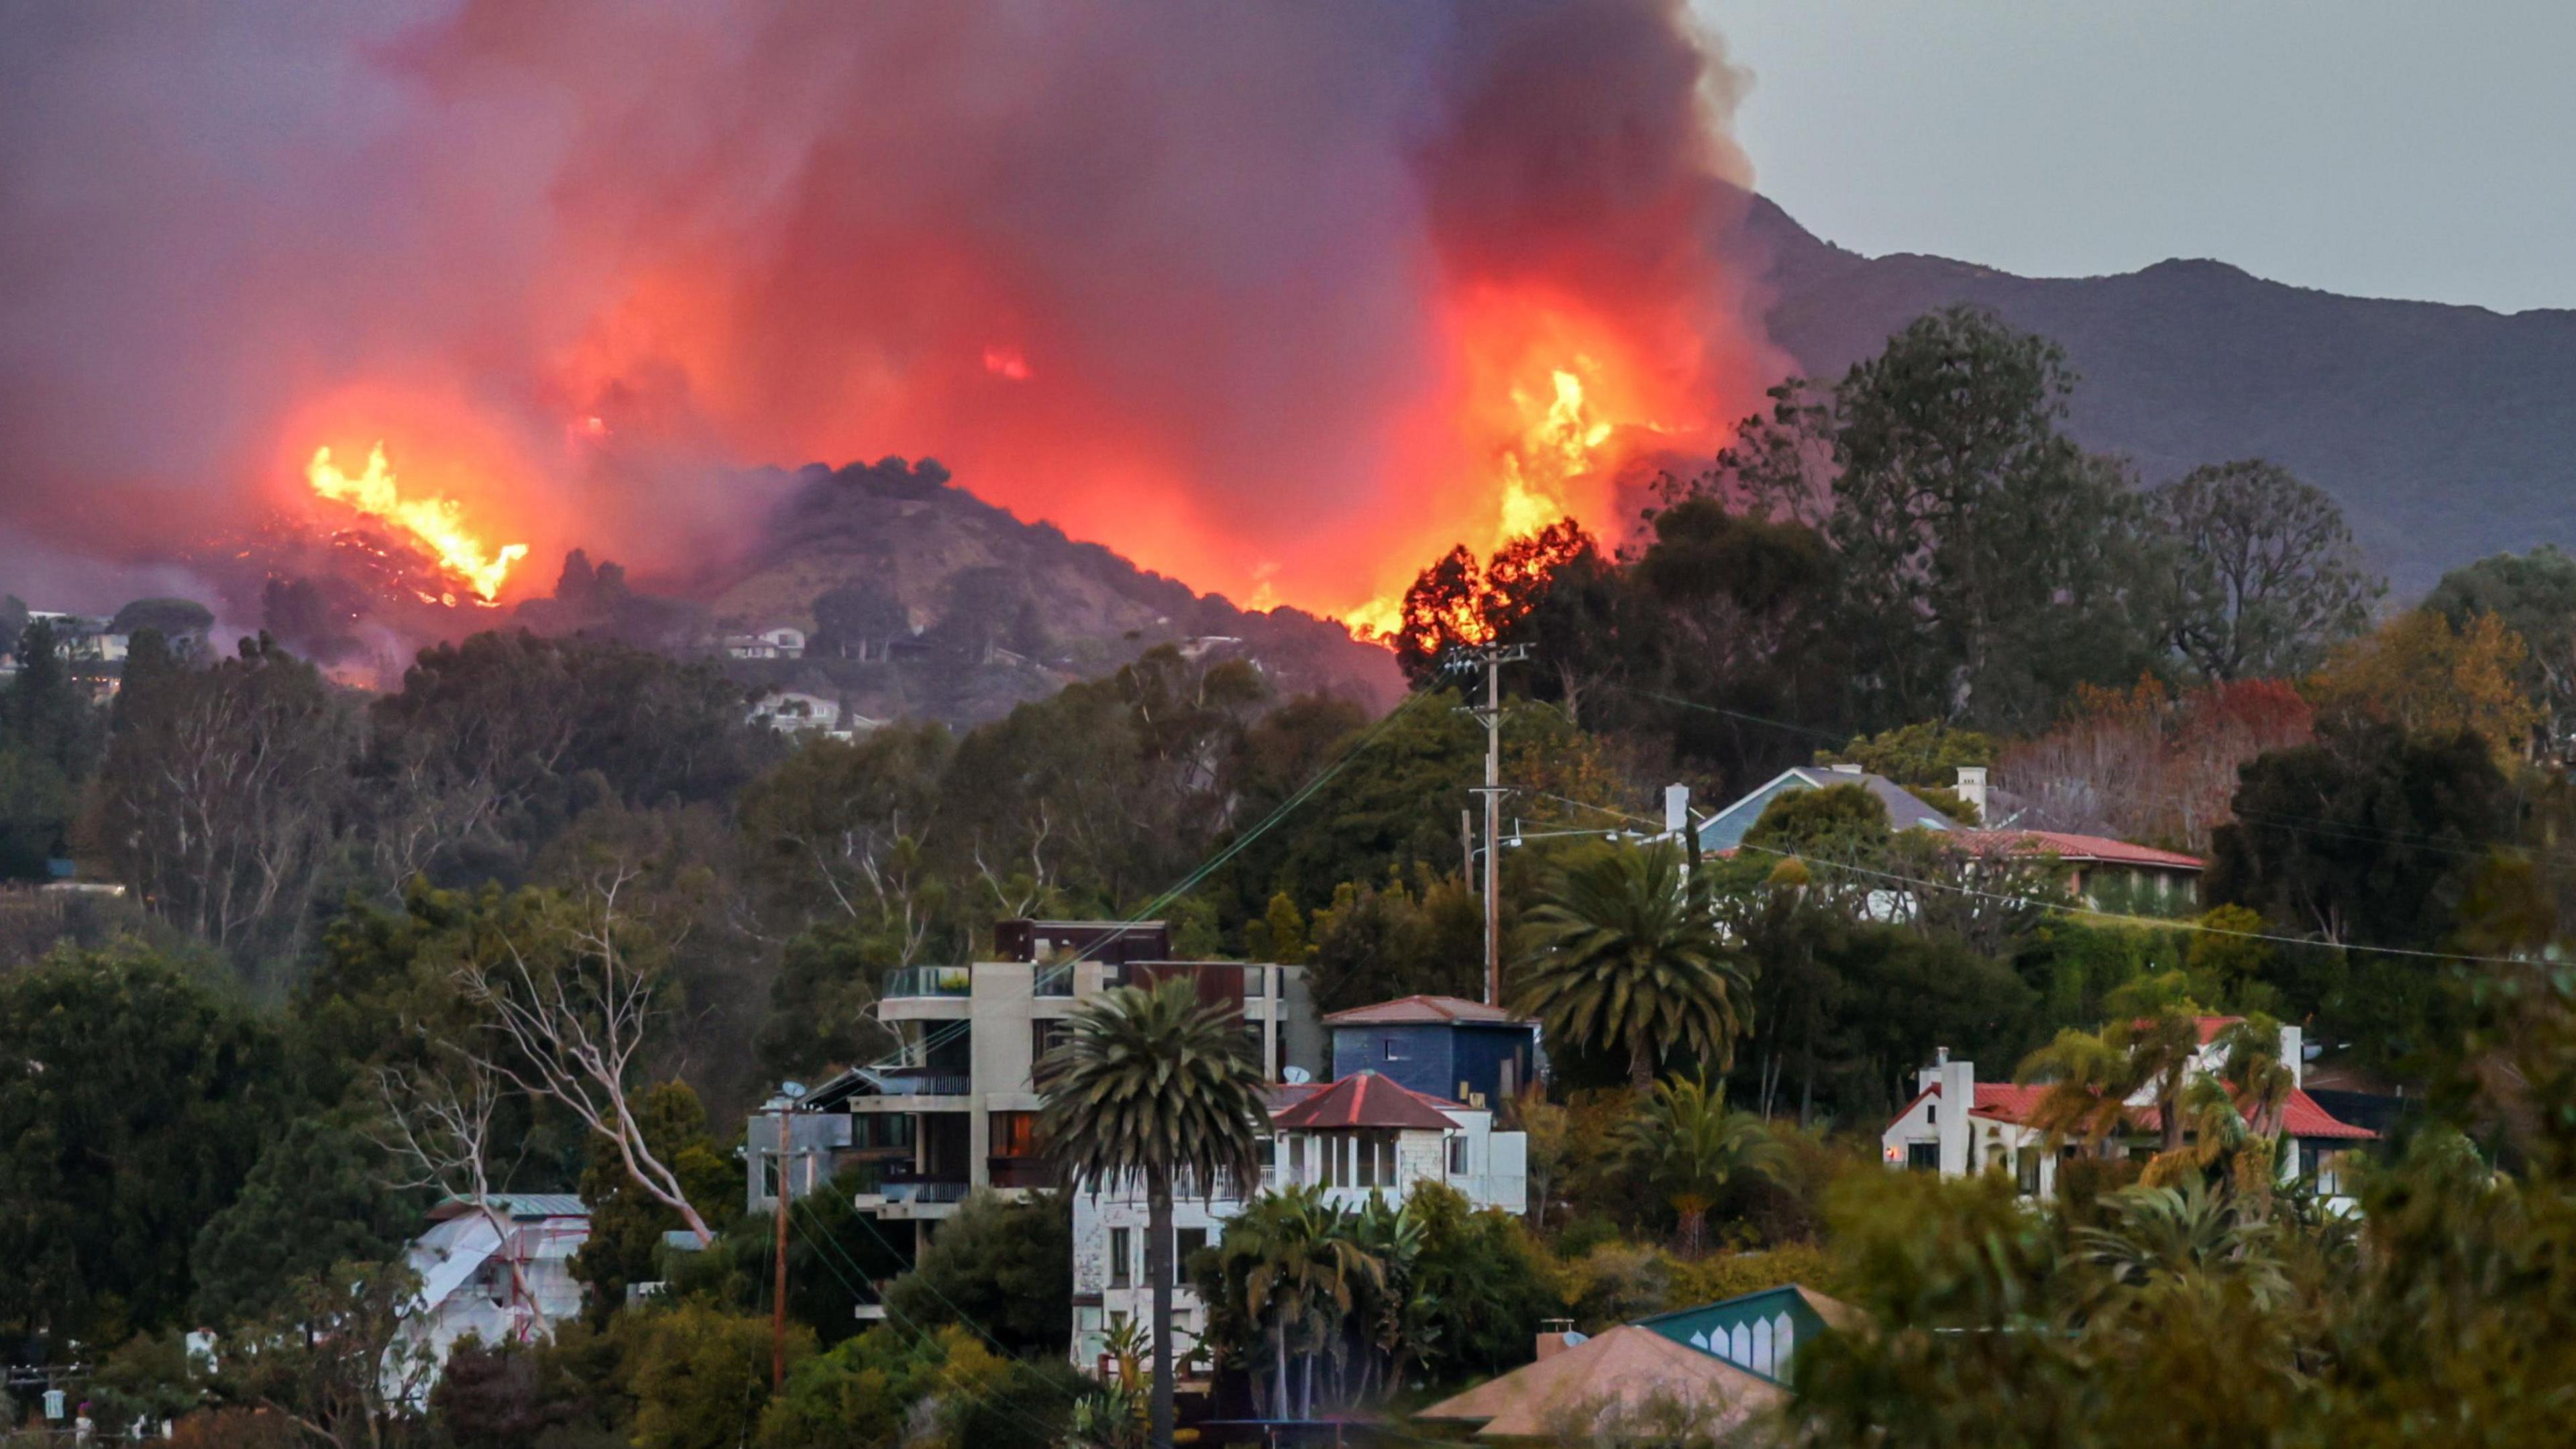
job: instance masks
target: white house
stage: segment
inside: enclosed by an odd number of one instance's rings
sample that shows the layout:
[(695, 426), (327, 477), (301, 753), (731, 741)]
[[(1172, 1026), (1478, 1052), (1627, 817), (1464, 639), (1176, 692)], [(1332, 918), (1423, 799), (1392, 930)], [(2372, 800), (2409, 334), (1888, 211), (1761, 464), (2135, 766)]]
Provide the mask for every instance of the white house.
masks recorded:
[(806, 651), (809, 638), (802, 629), (780, 625), (753, 633), (724, 636), (722, 646), (727, 656), (738, 659), (801, 659)]
[[(1360, 1072), (1327, 1085), (1293, 1084), (1272, 1088), (1271, 1135), (1263, 1144), (1262, 1188), (1319, 1185), (1337, 1206), (1356, 1209), (1377, 1193), (1398, 1201), (1420, 1183), (1438, 1182), (1460, 1191), (1474, 1207), (1522, 1213), (1527, 1207), (1526, 1136), (1493, 1130), (1493, 1112), (1422, 1094), (1374, 1072)], [(1074, 1361), (1087, 1368), (1099, 1364), (1109, 1324), (1149, 1318), (1152, 1300), (1144, 1263), (1148, 1208), (1140, 1189), (1074, 1194)], [(1220, 1236), (1224, 1224), (1244, 1208), (1241, 1198), (1203, 1199), (1184, 1195), (1174, 1208), (1176, 1268)], [(1184, 1282), (1174, 1292), (1175, 1355), (1187, 1356), (1205, 1325), (1204, 1304)]]
[(456, 1343), (471, 1335), (487, 1342), (530, 1342), (550, 1334), (552, 1326), (580, 1313), (583, 1287), (571, 1274), (570, 1261), (590, 1234), (590, 1217), (579, 1197), (566, 1194), (514, 1194), (489, 1198), (487, 1211), (464, 1199), (451, 1199), (430, 1212), (428, 1229), (408, 1248), (407, 1261), (421, 1282), (419, 1302), (388, 1355), (388, 1390), (407, 1379), (410, 1392), (425, 1395), (437, 1372), (415, 1380), (395, 1369), (425, 1359), (434, 1370), (442, 1367)]
[(843, 710), (838, 700), (802, 692), (781, 690), (768, 693), (755, 702), (749, 716), (750, 723), (767, 725), (787, 733), (831, 733), (839, 729)]
[[(1945, 1050), (1919, 1075), (1919, 1092), (1882, 1133), (1882, 1158), (1890, 1168), (1938, 1172), (1953, 1177), (1997, 1170), (2013, 1174), (2025, 1196), (2053, 1198), (2059, 1162), (2083, 1150), (2080, 1144), (2062, 1143), (2053, 1151), (2033, 1118), (2048, 1085), (1977, 1081), (1973, 1062), (1950, 1060)], [(2303, 1090), (2303, 1031), (2295, 1025), (2282, 1027), (2281, 1056), (2292, 1072), (2293, 1090), (2283, 1115), (2283, 1131), (2298, 1147), (2284, 1165), (2286, 1177), (2310, 1181), (2330, 1205), (2347, 1209), (2352, 1202), (2341, 1193), (2342, 1154), (2377, 1134), (2337, 1120)], [(2200, 1047), (2190, 1071), (2194, 1076), (2217, 1077), (2225, 1061), (2219, 1037), (2241, 1017), (2197, 1018)], [(2129, 1097), (2124, 1114), (2130, 1132), (2144, 1139), (2160, 1131), (2160, 1114), (2149, 1088)]]

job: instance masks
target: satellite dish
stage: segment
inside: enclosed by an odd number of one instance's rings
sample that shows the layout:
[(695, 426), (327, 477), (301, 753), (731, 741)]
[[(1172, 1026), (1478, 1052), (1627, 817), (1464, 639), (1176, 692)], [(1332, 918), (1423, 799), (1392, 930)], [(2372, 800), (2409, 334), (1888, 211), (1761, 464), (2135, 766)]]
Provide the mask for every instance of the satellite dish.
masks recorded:
[(807, 1095), (808, 1089), (804, 1084), (794, 1081), (787, 1081), (782, 1083), (781, 1090), (782, 1094), (790, 1099), (800, 1099)]
[(1292, 1064), (1285, 1067), (1282, 1073), (1282, 1081), (1288, 1084), (1306, 1084), (1312, 1081), (1312, 1073), (1304, 1067)]

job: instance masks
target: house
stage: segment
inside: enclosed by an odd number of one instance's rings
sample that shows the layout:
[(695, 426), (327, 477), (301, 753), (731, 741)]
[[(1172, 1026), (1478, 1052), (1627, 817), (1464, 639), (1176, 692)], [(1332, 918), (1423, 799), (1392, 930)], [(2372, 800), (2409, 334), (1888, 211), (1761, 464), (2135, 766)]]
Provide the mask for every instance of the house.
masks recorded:
[(720, 644), (728, 657), (748, 660), (801, 659), (807, 650), (808, 637), (804, 630), (780, 624), (755, 633), (726, 635)]
[[(1335, 1206), (1357, 1209), (1377, 1194), (1399, 1201), (1421, 1183), (1437, 1182), (1458, 1190), (1472, 1206), (1521, 1213), (1527, 1206), (1526, 1135), (1496, 1131), (1492, 1110), (1425, 1095), (1372, 1071), (1326, 1083), (1284, 1083), (1273, 1090), (1260, 1188), (1318, 1187)], [(1148, 1207), (1141, 1189), (1112, 1189), (1074, 1196), (1074, 1362), (1087, 1367), (1100, 1361), (1108, 1327), (1129, 1319), (1143, 1321), (1150, 1311), (1150, 1285), (1144, 1273)], [(1176, 1264), (1215, 1240), (1244, 1204), (1233, 1196), (1184, 1196), (1174, 1206)], [(1204, 1304), (1187, 1284), (1175, 1284), (1176, 1351), (1187, 1354), (1204, 1324)]]
[(829, 1186), (844, 1170), (857, 1169), (856, 1207), (898, 1247), (916, 1250), (971, 1192), (984, 1188), (1016, 1196), (1057, 1185), (1036, 1141), (1035, 1061), (1059, 1042), (1076, 1004), (1119, 985), (1188, 980), (1201, 1001), (1237, 1011), (1256, 1054), (1274, 1077), (1320, 1070), (1325, 1049), (1301, 967), (1262, 963), (1174, 962), (1166, 923), (1004, 920), (995, 927), (995, 961), (903, 967), (888, 975), (876, 1013), (903, 1043), (887, 1060), (845, 1070), (802, 1096), (788, 1113), (786, 1153), (779, 1150), (778, 1099), (750, 1118), (746, 1139), (746, 1207), (770, 1211), (783, 1188), (792, 1201)]
[[(407, 1263), (420, 1280), (419, 1306), (401, 1329), (388, 1363), (426, 1361), (441, 1368), (455, 1344), (470, 1335), (489, 1343), (535, 1341), (581, 1311), (584, 1289), (571, 1273), (571, 1260), (590, 1234), (590, 1215), (578, 1196), (556, 1194), (513, 1194), (490, 1197), (480, 1209), (469, 1200), (452, 1198), (429, 1212), (427, 1229), (408, 1248)], [(426, 1395), (434, 1371), (409, 1391)]]
[(1538, 1023), (1498, 1007), (1454, 997), (1415, 995), (1329, 1014), (1323, 1021), (1331, 1034), (1333, 1076), (1341, 1079), (1372, 1070), (1417, 1092), (1479, 1106), (1508, 1102), (1536, 1078)]
[[(1945, 1049), (1919, 1076), (1919, 1092), (1882, 1133), (1882, 1158), (1890, 1168), (1937, 1172), (1954, 1177), (1992, 1171), (2012, 1173), (2024, 1195), (2045, 1200), (2054, 1196), (2059, 1163), (2083, 1150), (2080, 1144), (2062, 1143), (2051, 1149), (2046, 1131), (2033, 1122), (2048, 1085), (1976, 1081), (1974, 1063), (1950, 1060)], [(2297, 1144), (2284, 1163), (2284, 1178), (2307, 1182), (2332, 1206), (2348, 1209), (2352, 1201), (2343, 1191), (2343, 1154), (2378, 1137), (2373, 1131), (2338, 1120), (2305, 1091), (2302, 1028), (2283, 1026), (2280, 1058), (2292, 1073), (2293, 1089), (2284, 1112), (2283, 1133)], [(2189, 1071), (2191, 1075), (2217, 1077), (2226, 1054), (2219, 1038), (2242, 1018), (2215, 1016), (2196, 1019), (2200, 1046)], [(2124, 1113), (2133, 1155), (2146, 1150), (2162, 1124), (2151, 1089), (2142, 1089), (2127, 1100)]]
[(1973, 855), (2027, 862), (2044, 860), (2064, 870), (2063, 888), (2093, 909), (2110, 913), (2184, 914), (2197, 908), (2198, 886), (2205, 862), (2191, 855), (2102, 837), (2045, 830), (1976, 829), (1955, 831), (1951, 838)]
[(1860, 1313), (1850, 1306), (1800, 1285), (1789, 1284), (1694, 1308), (1674, 1311), (1640, 1320), (1636, 1324), (1706, 1352), (1775, 1383), (1787, 1382), (1796, 1345), (1811, 1341), (1827, 1327), (1850, 1328), (1863, 1321)]
[(769, 726), (788, 734), (833, 733), (840, 728), (843, 710), (839, 701), (800, 691), (777, 690), (764, 695), (754, 703), (749, 716), (749, 723)]
[(1701, 822), (1697, 826), (1701, 851), (1711, 853), (1734, 852), (1771, 803), (1787, 795), (1842, 785), (1860, 784), (1887, 807), (1891, 828), (1898, 831), (1917, 828), (1935, 831), (1958, 830), (1960, 825), (1897, 783), (1854, 765), (1794, 766)]

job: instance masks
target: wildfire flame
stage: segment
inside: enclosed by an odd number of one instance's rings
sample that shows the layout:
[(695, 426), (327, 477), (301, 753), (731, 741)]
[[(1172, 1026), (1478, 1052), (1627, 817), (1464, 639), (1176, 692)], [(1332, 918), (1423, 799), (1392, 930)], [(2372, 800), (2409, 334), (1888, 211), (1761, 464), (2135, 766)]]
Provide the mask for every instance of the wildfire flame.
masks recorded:
[[(1572, 514), (1571, 485), (1594, 474), (1597, 450), (1612, 437), (1614, 426), (1591, 408), (1582, 375), (1563, 366), (1549, 369), (1550, 388), (1543, 404), (1531, 388), (1514, 387), (1509, 395), (1523, 423), (1520, 433), (1502, 446), (1497, 460), (1498, 510), (1486, 551), (1496, 554), (1514, 542), (1533, 538)], [(1392, 639), (1403, 625), (1403, 595), (1400, 591), (1381, 594), (1341, 616), (1357, 635)], [(1455, 621), (1463, 637), (1475, 637), (1471, 620)]]
[(439, 566), (463, 581), (487, 604), (494, 600), (513, 566), (530, 552), (526, 544), (512, 543), (491, 551), (468, 527), (455, 500), (439, 496), (406, 499), (401, 496), (395, 476), (388, 463), (383, 442), (375, 443), (363, 472), (353, 477), (334, 464), (329, 446), (318, 447), (306, 469), (306, 478), (316, 496), (349, 505), (359, 512), (403, 529), (437, 559)]

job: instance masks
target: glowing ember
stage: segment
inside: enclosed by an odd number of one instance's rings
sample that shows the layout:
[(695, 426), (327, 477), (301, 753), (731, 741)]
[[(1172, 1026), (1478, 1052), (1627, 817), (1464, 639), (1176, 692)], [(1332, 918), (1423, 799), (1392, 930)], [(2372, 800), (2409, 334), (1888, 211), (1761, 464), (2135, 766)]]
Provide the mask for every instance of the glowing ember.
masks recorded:
[(444, 497), (402, 498), (381, 441), (374, 445), (363, 473), (352, 478), (334, 463), (328, 446), (318, 448), (306, 469), (307, 480), (317, 496), (346, 504), (367, 515), (402, 528), (436, 558), (443, 569), (463, 580), (486, 604), (494, 600), (514, 564), (529, 553), (526, 545), (513, 543), (491, 552), (468, 528), (455, 501)]

